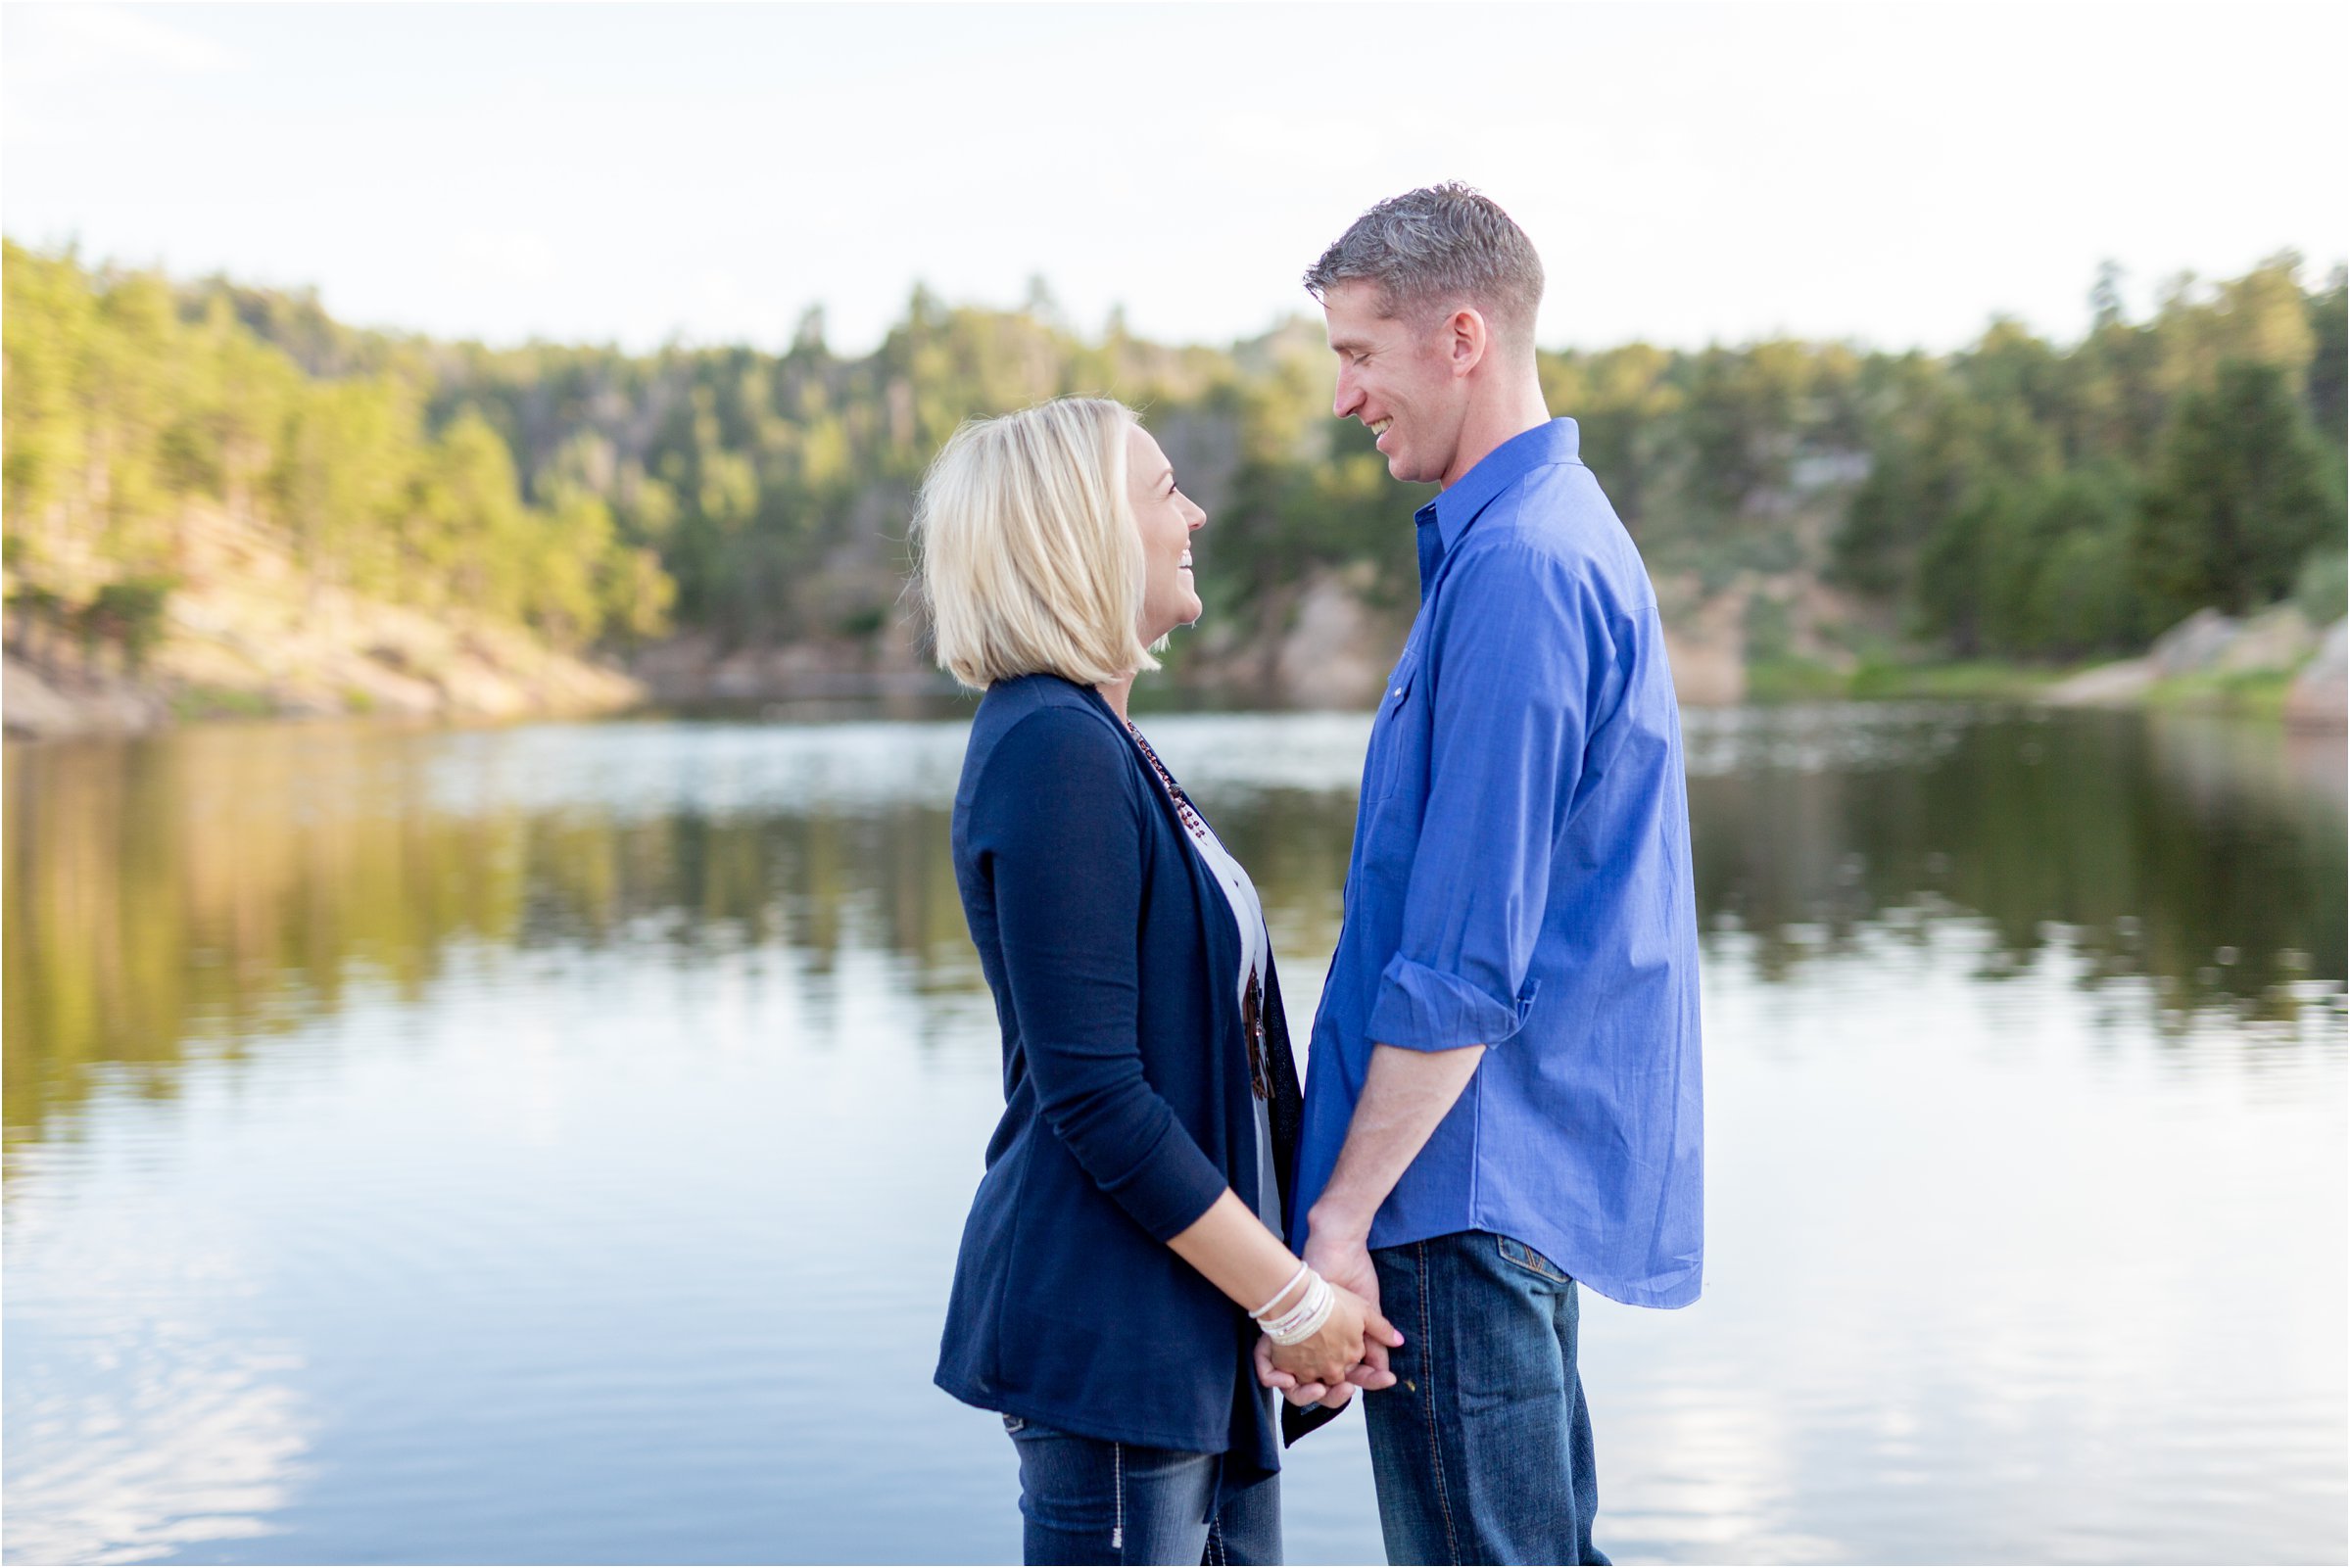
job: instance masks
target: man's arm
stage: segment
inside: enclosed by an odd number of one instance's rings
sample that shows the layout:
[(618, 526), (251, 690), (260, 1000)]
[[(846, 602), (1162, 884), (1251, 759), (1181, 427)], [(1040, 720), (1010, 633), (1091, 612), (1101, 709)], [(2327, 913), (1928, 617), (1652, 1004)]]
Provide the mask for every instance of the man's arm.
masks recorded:
[[(1468, 1083), (1487, 1048), (1480, 1044), (1440, 1051), (1416, 1051), (1381, 1044), (1374, 1046), (1364, 1088), (1330, 1180), (1309, 1213), (1310, 1232), (1316, 1240), (1361, 1252), (1378, 1209)], [(1318, 1262), (1325, 1277), (1338, 1278)]]
[[(1466, 1086), (1486, 1049), (1482, 1044), (1429, 1053), (1381, 1045), (1375, 1045), (1364, 1087), (1332, 1176), (1309, 1213), (1309, 1233), (1303, 1259), (1334, 1285), (1343, 1286), (1377, 1311), (1379, 1283), (1367, 1250), (1367, 1235), (1377, 1210)], [(1291, 1402), (1343, 1404), (1357, 1387), (1376, 1389), (1392, 1385), (1387, 1343), (1367, 1333), (1362, 1363), (1347, 1375), (1347, 1384), (1312, 1382), (1307, 1357), (1291, 1349), (1268, 1346), (1261, 1375), (1269, 1368), (1290, 1373), (1304, 1386)]]
[(1607, 664), (1586, 587), (1573, 569), (1546, 549), (1509, 540), (1464, 558), (1455, 568), (1428, 635), (1427, 676), (1435, 678), (1427, 798), (1407, 888), (1399, 949), (1384, 971), (1366, 1031), (1376, 1044), (1331, 1178), (1309, 1212), (1305, 1257), (1324, 1277), (1377, 1303), (1367, 1239), (1375, 1215), (1472, 1078), (1487, 1049), (1508, 1049), (1535, 1002), (1525, 982), (1550, 893), (1553, 846), (1580, 775), (1589, 700)]

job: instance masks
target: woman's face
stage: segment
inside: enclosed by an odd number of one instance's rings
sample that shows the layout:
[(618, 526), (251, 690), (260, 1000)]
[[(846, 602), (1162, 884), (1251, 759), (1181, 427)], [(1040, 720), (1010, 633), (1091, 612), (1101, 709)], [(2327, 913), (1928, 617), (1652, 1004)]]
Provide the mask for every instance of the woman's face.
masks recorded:
[(1204, 512), (1177, 488), (1172, 467), (1156, 441), (1137, 424), (1128, 428), (1128, 498), (1142, 546), (1144, 565), (1144, 595), (1137, 630), (1144, 643), (1154, 642), (1177, 627), (1194, 623), (1204, 608), (1195, 590), (1191, 559), (1191, 534), (1207, 521)]

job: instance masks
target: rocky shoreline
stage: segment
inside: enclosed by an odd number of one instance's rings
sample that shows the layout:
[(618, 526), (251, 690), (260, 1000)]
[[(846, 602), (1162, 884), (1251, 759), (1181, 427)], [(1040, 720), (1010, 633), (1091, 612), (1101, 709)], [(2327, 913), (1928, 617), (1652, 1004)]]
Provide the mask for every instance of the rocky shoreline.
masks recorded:
[(433, 721), (611, 712), (642, 704), (648, 695), (643, 683), (615, 664), (558, 651), (521, 629), (392, 604), (318, 583), (302, 574), (265, 533), (219, 512), (201, 512), (183, 523), (179, 576), (164, 606), (154, 644), (133, 659), (120, 646), (69, 637), (11, 608), (0, 713), (11, 739), (145, 734), (184, 720), (381, 717)]
[(2350, 728), (2350, 671), (2346, 671), (2346, 621), (2338, 620), (2324, 630), (2312, 626), (2293, 605), (2280, 605), (2247, 618), (2233, 618), (2214, 609), (2203, 610), (2160, 637), (2144, 655), (2086, 670), (2045, 689), (2040, 699), (2059, 706), (2132, 706), (2167, 699), (2190, 706), (2219, 705), (2230, 689), (2265, 680), (2285, 680), (2279, 715), (2287, 725), (2316, 730)]
[[(857, 701), (915, 707), (956, 694), (957, 687), (926, 660), (910, 616), (902, 612), (871, 636), (729, 649), (707, 634), (690, 633), (645, 648), (624, 666), (562, 654), (510, 628), (456, 625), (421, 612), (314, 589), (297, 596), (239, 573), (238, 588), (174, 595), (166, 635), (135, 678), (118, 667), (11, 640), (0, 705), (11, 739), (144, 734), (186, 720), (384, 717), (436, 723), (601, 714), (644, 708), (796, 711), (801, 704)], [(1265, 611), (1259, 625), (1214, 621), (1180, 640), (1168, 657), (1166, 689), (1193, 699), (1284, 709), (1357, 709), (1374, 704), (1409, 621), (1403, 610), (1373, 604), (1360, 582), (1331, 571), (1313, 576)], [(2207, 609), (2166, 634), (2141, 657), (2104, 665), (2035, 689), (2032, 698), (2060, 706), (2230, 705), (2243, 689), (2283, 690), (2281, 716), (2297, 728), (2345, 727), (2344, 623), (2318, 630), (2287, 604), (2240, 621)], [(1666, 641), (1684, 705), (1734, 706), (1750, 697), (1743, 594), (1687, 598), (1669, 618)]]

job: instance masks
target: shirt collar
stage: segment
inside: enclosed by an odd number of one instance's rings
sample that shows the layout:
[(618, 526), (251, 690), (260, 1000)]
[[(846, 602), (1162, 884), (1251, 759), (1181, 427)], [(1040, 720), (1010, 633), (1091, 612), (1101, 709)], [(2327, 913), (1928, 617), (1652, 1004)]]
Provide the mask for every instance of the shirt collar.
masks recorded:
[(1415, 521), (1423, 525), (1434, 521), (1440, 539), (1439, 553), (1450, 551), (1470, 523), (1501, 492), (1535, 468), (1577, 460), (1579, 442), (1576, 421), (1562, 416), (1524, 431), (1502, 444), (1477, 462), (1467, 474), (1417, 511)]

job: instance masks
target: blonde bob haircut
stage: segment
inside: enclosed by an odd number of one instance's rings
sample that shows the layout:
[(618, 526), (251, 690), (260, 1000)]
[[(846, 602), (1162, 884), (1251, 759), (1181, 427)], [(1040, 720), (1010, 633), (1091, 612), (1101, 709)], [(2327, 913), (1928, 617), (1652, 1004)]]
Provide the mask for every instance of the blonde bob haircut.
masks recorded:
[(930, 612), (937, 663), (967, 688), (980, 689), (1025, 674), (1052, 673), (1083, 687), (1112, 683), (1159, 666), (1137, 634), (1145, 588), (1142, 549), (1128, 499), (1127, 431), (1137, 423), (1134, 412), (1114, 400), (1067, 396), (1006, 415), (967, 422), (946, 442), (927, 472), (913, 514), (917, 592)]

